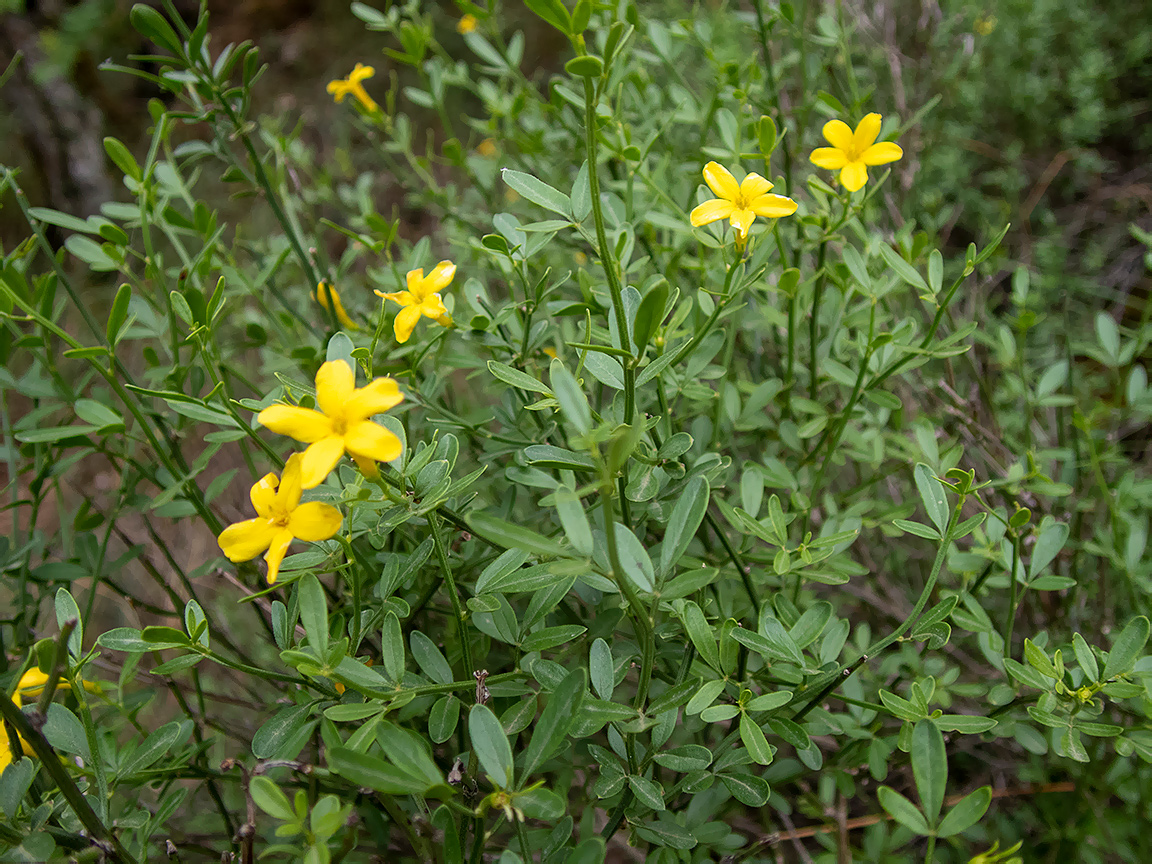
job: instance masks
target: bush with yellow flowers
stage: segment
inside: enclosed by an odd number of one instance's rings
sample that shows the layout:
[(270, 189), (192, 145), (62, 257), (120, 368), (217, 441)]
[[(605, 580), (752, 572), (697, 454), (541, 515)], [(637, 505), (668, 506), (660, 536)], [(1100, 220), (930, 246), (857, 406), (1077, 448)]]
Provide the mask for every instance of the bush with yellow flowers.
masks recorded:
[[(262, 67), (255, 45), (215, 42), (206, 12), (187, 23), (169, 1), (131, 10), (149, 53), (104, 74), (131, 74), (152, 92), (144, 146), (104, 139), (124, 194), (87, 218), (35, 206), (7, 166), (0, 183), (32, 234), (0, 263), (5, 508), (0, 860), (411, 862), (993, 861), (1048, 844), (1038, 813), (1136, 812), (1151, 762), (1147, 467), (1124, 463), (1118, 439), (1152, 418), (1144, 365), (1152, 327), (1122, 328), (1104, 309), (1082, 322), (1050, 315), (1001, 224), (965, 248), (950, 248), (900, 215), (917, 191), (916, 118), (898, 116), (874, 60), (836, 16), (759, 0), (670, 18), (663, 4), (544, 1), (461, 3), (455, 18), (435, 4), (350, 4), (383, 52), (377, 58), (334, 55), (340, 74), (315, 84), (346, 145), (297, 117), (256, 113)], [(1120, 845), (1081, 860), (1144, 860), (1138, 820), (1097, 829)], [(524, 61), (532, 43), (568, 46), (534, 73)], [(1010, 295), (991, 294), (1009, 272)]]

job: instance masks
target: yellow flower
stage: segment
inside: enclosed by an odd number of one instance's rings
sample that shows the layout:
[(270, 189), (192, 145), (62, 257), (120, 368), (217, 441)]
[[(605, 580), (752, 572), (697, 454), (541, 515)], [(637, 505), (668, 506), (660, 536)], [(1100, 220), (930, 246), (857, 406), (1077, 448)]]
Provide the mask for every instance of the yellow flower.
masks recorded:
[(997, 25), (998, 20), (995, 15), (989, 14), (977, 19), (974, 25), (974, 31), (979, 35), (986, 36), (991, 34)]
[(330, 299), (338, 322), (344, 327), (351, 330), (360, 330), (358, 326), (348, 315), (342, 304), (339, 294), (331, 283), (326, 280), (318, 283), (314, 297), (325, 310), (330, 310), (329, 298)]
[(699, 227), (727, 217), (737, 233), (737, 243), (742, 245), (747, 239), (749, 229), (756, 217), (775, 218), (791, 215), (797, 208), (796, 202), (786, 197), (768, 193), (774, 185), (758, 174), (750, 173), (739, 184), (727, 169), (712, 160), (704, 166), (703, 175), (708, 187), (719, 197), (707, 201), (694, 208), (690, 215), (691, 225)]
[(868, 179), (867, 167), (891, 163), (901, 158), (904, 151), (894, 142), (874, 143), (880, 131), (882, 117), (877, 113), (869, 113), (858, 125), (854, 131), (841, 120), (831, 120), (823, 126), (823, 136), (834, 146), (818, 148), (810, 154), (810, 161), (821, 168), (840, 171), (840, 183), (852, 193), (864, 186)]
[(394, 434), (368, 418), (388, 410), (404, 400), (396, 381), (388, 377), (377, 378), (362, 388), (355, 388), (355, 374), (343, 359), (322, 364), (316, 376), (317, 401), (320, 411), (287, 405), (272, 405), (259, 413), (257, 421), (270, 430), (310, 445), (300, 459), (298, 486), (308, 490), (323, 481), (346, 452), (354, 459), (362, 472), (370, 478), (376, 475), (375, 461), (391, 462), (402, 454), (402, 444)]
[(330, 81), (327, 86), (327, 92), (334, 96), (335, 101), (340, 104), (347, 95), (353, 95), (368, 112), (378, 112), (378, 105), (366, 92), (361, 82), (366, 79), (374, 76), (375, 72), (373, 67), (357, 63), (347, 78)]
[(394, 326), (395, 338), (402, 344), (409, 339), (417, 322), (422, 316), (431, 318), (444, 327), (451, 326), (452, 320), (438, 292), (447, 287), (455, 276), (456, 266), (451, 262), (446, 260), (441, 262), (425, 277), (422, 267), (409, 271), (406, 278), (407, 291), (387, 293), (376, 290), (377, 296), (397, 302), (403, 307), (396, 316)]
[[(17, 708), (22, 707), (24, 698), (35, 699), (40, 697), (47, 682), (49, 676), (35, 666), (26, 671), (21, 677), (11, 698)], [(6, 730), (0, 727), (0, 775), (14, 759)], [(30, 756), (36, 755), (31, 747), (24, 739), (20, 738), (23, 754)], [(64, 690), (70, 689), (70, 682), (63, 677), (58, 682), (57, 689)], [(98, 686), (89, 682), (83, 682), (84, 688), (90, 692), (99, 692)]]
[(485, 138), (477, 145), (476, 150), (477, 154), (483, 157), (488, 158), (494, 157), (498, 152), (497, 146), (492, 138)]
[(466, 14), (458, 20), (456, 27), (458, 33), (463, 34), (468, 34), (474, 32), (477, 27), (477, 20), (475, 16), (471, 14)]
[(275, 583), (280, 565), (291, 542), (296, 539), (316, 542), (329, 539), (336, 534), (342, 524), (342, 516), (336, 508), (321, 502), (300, 503), (302, 490), (301, 475), (302, 454), (294, 454), (288, 459), (280, 480), (271, 472), (251, 487), (250, 498), (259, 517), (230, 525), (219, 535), (218, 542), (225, 555), (234, 562), (247, 561), (264, 552), (268, 568), (267, 579), (269, 584)]

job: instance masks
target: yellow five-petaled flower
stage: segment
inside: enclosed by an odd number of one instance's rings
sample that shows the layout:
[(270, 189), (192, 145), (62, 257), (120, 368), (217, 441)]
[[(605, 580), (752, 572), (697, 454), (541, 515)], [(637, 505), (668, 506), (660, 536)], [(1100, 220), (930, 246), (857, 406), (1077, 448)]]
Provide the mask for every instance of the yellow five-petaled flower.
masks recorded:
[(337, 103), (342, 102), (346, 95), (353, 95), (367, 111), (373, 113), (378, 110), (378, 105), (367, 93), (363, 86), (362, 81), (375, 75), (374, 67), (357, 63), (347, 78), (330, 81), (327, 86), (327, 92), (332, 95)]
[(358, 326), (348, 315), (341, 301), (340, 295), (332, 284), (325, 279), (318, 283), (314, 297), (325, 310), (333, 311), (338, 322), (342, 326), (351, 330), (359, 330)]
[(250, 560), (263, 552), (268, 566), (267, 579), (269, 584), (275, 583), (281, 563), (291, 542), (295, 539), (317, 542), (329, 539), (336, 534), (342, 524), (342, 516), (336, 508), (321, 502), (300, 503), (302, 491), (301, 472), (302, 455), (297, 453), (289, 457), (280, 480), (271, 472), (251, 487), (250, 499), (259, 517), (230, 525), (219, 535), (218, 542), (225, 555), (234, 562)]
[(369, 419), (394, 407), (403, 400), (396, 381), (388, 377), (377, 378), (361, 388), (355, 388), (355, 374), (345, 360), (328, 361), (320, 367), (315, 378), (318, 410), (280, 404), (270, 406), (259, 413), (257, 421), (270, 430), (310, 445), (301, 456), (300, 483), (306, 489), (314, 487), (323, 481), (347, 451), (366, 476), (373, 477), (377, 472), (375, 461), (391, 462), (402, 454), (402, 444), (396, 435)]
[(784, 196), (769, 193), (774, 185), (758, 174), (750, 173), (739, 184), (728, 170), (712, 160), (704, 166), (703, 176), (708, 186), (718, 197), (704, 202), (691, 211), (690, 220), (693, 226), (699, 227), (727, 217), (737, 233), (737, 243), (742, 246), (746, 242), (749, 229), (756, 217), (769, 218), (779, 218), (793, 214), (797, 208), (796, 202)]
[(859, 123), (854, 131), (841, 120), (831, 120), (823, 126), (823, 135), (833, 146), (818, 148), (811, 153), (809, 161), (821, 168), (840, 171), (840, 182), (849, 192), (855, 192), (864, 186), (868, 180), (867, 167), (883, 165), (899, 160), (903, 154), (902, 149), (892, 141), (875, 143), (880, 131), (882, 118), (879, 113), (870, 113)]
[(394, 323), (394, 330), (397, 341), (404, 343), (409, 339), (417, 322), (422, 316), (431, 318), (444, 327), (451, 326), (452, 320), (438, 292), (448, 286), (454, 277), (456, 268), (452, 262), (445, 260), (436, 265), (428, 275), (424, 277), (423, 268), (408, 271), (406, 278), (407, 291), (387, 293), (376, 290), (377, 296), (397, 302), (403, 307), (397, 314)]
[(466, 35), (475, 31), (478, 24), (477, 18), (471, 14), (466, 14), (458, 20), (456, 27), (458, 33)]

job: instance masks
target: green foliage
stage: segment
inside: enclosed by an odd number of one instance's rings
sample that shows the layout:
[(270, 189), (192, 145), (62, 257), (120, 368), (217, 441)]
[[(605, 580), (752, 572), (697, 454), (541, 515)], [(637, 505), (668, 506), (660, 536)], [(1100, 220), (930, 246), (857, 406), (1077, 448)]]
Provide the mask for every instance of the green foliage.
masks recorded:
[[(881, 139), (906, 141), (934, 120), (929, 96), (901, 118), (871, 82), (882, 68), (846, 21), (804, 4), (666, 18), (656, 6), (534, 0), (520, 19), (497, 5), (460, 4), (478, 23), (458, 30), (430, 4), (351, 5), (389, 59), (388, 73), (345, 78), (343, 147), (319, 147), (307, 123), (252, 112), (263, 69), (252, 44), (215, 46), (204, 12), (191, 27), (171, 8), (133, 7), (131, 23), (158, 53), (118, 70), (153, 88), (146, 147), (104, 139), (126, 195), (87, 219), (30, 204), (10, 168), (0, 178), (33, 233), (0, 261), (2, 427), (12, 529), (0, 547), (6, 596), (0, 841), (3, 860), (163, 860), (168, 839), (185, 859), (339, 860), (604, 862), (624, 842), (652, 861), (772, 860), (786, 838), (815, 860), (1011, 862), (1024, 837), (1038, 856), (1144, 861), (1152, 757), (1147, 534), (1152, 485), (1135, 443), (1152, 418), (1144, 360), (1152, 334), (1147, 308), (1120, 322), (1102, 307), (1078, 317), (1052, 291), (1052, 275), (1022, 265), (995, 206), (971, 244), (953, 245), (909, 219), (975, 193), (954, 176), (962, 148), (937, 140), (906, 198), (878, 165), (854, 194), (807, 160), (825, 121), (884, 113)], [(715, 195), (699, 182), (710, 160), (743, 178), (753, 168), (799, 205), (792, 217), (755, 219), (746, 235), (689, 214)], [(525, 75), (526, 31), (571, 45), (550, 74)], [(336, 467), (296, 501), (292, 471), (329, 454)], [(1035, 17), (1025, 8), (1002, 11), (1002, 33), (1025, 33)], [(432, 228), (420, 236), (388, 200), (423, 212)], [(1050, 107), (1053, 88), (1031, 81), (1028, 98)], [(953, 67), (938, 74), (963, 90), (971, 84)], [(1095, 86), (1073, 92), (1083, 114)]]

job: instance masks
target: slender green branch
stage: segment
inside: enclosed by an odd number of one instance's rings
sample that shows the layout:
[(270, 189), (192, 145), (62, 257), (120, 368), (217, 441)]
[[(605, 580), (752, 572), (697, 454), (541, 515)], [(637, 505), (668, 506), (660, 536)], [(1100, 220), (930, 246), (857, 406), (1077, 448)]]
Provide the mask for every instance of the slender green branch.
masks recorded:
[(471, 645), (465, 629), (465, 615), (443, 541), (441, 535), (435, 514), (430, 514), (429, 523), (431, 529), (434, 547), (444, 580), (448, 587), (448, 591), (457, 625), (457, 636), (460, 642), (467, 674), (472, 677), (476, 670), (473, 659)]

